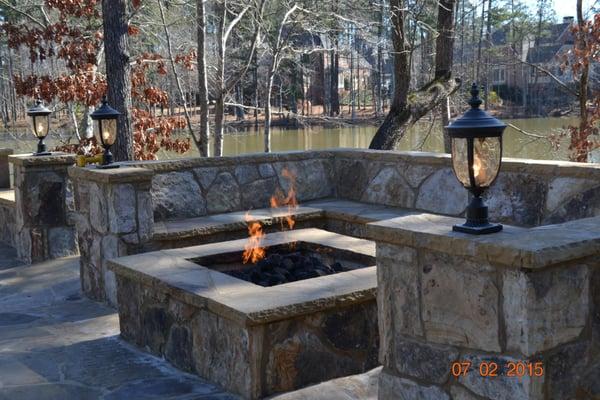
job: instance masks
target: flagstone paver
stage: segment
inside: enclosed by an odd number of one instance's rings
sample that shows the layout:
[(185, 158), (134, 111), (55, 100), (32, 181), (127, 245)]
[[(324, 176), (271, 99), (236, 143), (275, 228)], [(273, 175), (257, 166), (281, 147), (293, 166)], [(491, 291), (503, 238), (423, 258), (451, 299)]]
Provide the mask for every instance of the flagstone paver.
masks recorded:
[[(237, 397), (202, 379), (179, 371), (163, 360), (137, 350), (120, 339), (118, 317), (115, 310), (85, 298), (80, 294), (79, 271), (79, 258), (72, 257), (26, 266), (15, 260), (15, 250), (0, 243), (0, 400), (147, 400), (237, 400)], [(376, 400), (376, 371), (368, 374), (335, 380), (281, 396), (281, 400)]]

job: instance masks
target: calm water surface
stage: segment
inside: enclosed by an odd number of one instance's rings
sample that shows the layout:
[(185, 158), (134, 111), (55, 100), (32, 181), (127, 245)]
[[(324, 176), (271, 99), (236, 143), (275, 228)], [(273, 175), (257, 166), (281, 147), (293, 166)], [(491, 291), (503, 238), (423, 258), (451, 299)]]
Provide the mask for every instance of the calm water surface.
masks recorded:
[[(352, 127), (332, 128), (317, 127), (289, 130), (273, 128), (272, 144), (273, 151), (335, 148), (339, 147), (354, 148), (367, 148), (376, 130), (376, 126), (356, 126)], [(568, 160), (567, 144), (563, 144), (560, 149), (554, 150), (548, 140), (527, 136), (509, 127), (504, 134), (504, 155), (508, 157), (542, 159)], [(417, 150), (439, 152), (443, 150), (443, 142), (437, 126), (430, 131), (430, 124), (425, 122), (416, 126), (403, 138), (399, 150)], [(227, 134), (224, 143), (224, 154), (228, 155), (261, 152), (263, 145), (262, 129)], [(575, 124), (578, 118), (540, 118), (531, 119), (505, 120), (528, 132), (546, 137), (571, 124)], [(0, 147), (9, 147), (20, 153), (34, 151), (37, 142), (27, 135), (10, 135), (5, 132), (0, 132)], [(159, 158), (163, 159), (198, 156), (195, 148), (183, 155), (175, 154), (163, 151), (159, 152)], [(57, 143), (56, 138), (49, 138), (48, 143), (50, 147)]]

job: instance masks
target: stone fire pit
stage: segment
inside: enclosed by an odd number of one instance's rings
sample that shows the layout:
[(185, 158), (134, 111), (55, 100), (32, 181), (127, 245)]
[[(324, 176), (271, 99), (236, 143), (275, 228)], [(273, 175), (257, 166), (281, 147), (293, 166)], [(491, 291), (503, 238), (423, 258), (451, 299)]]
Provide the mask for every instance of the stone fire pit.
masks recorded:
[(116, 273), (121, 333), (123, 338), (156, 354), (163, 356), (179, 368), (195, 373), (249, 399), (257, 399), (274, 393), (287, 391), (325, 380), (366, 371), (376, 366), (379, 339), (377, 325), (375, 247), (373, 242), (341, 235), (318, 229), (302, 229), (265, 235), (264, 245), (275, 248), (291, 243), (302, 248), (325, 252), (344, 263), (350, 262), (355, 269), (330, 275), (267, 287), (247, 282), (208, 267), (217, 269), (239, 267), (233, 259), (244, 250), (245, 239), (149, 253), (111, 260), (108, 267)]

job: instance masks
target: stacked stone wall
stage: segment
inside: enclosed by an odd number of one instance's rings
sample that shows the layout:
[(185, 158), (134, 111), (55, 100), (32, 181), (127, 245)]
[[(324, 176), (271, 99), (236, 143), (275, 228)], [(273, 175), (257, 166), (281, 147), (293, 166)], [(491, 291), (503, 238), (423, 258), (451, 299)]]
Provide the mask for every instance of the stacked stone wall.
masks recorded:
[(15, 246), (15, 206), (14, 202), (5, 202), (0, 199), (0, 241), (13, 247)]
[(331, 152), (297, 152), (292, 153), (248, 155), (210, 159), (195, 159), (136, 164), (136, 165), (155, 171), (152, 187), (152, 195), (155, 220), (189, 218), (235, 211), (248, 210), (270, 207), (270, 197), (277, 193), (287, 194), (292, 181), (287, 177), (284, 171), (288, 171), (293, 177), (297, 199), (301, 202), (334, 196), (333, 181), (333, 158)]
[(144, 250), (142, 245), (151, 239), (153, 230), (152, 203), (150, 192), (152, 173), (144, 169), (123, 168), (116, 170), (115, 175), (98, 170), (71, 168), (70, 174), (75, 183), (75, 199), (77, 206), (76, 223), (80, 255), (82, 291), (92, 299), (106, 301), (110, 304), (116, 306), (116, 281), (113, 272), (107, 269), (107, 260), (123, 256), (138, 253)]
[[(384, 367), (380, 377), (379, 398), (383, 400), (399, 398), (405, 399), (460, 400), (466, 399), (513, 400), (596, 399), (600, 394), (600, 262), (597, 247), (591, 245), (582, 252), (581, 247), (598, 240), (598, 218), (584, 220), (578, 233), (576, 222), (553, 226), (554, 233), (544, 227), (524, 230), (514, 228), (489, 238), (467, 238), (462, 234), (453, 233), (442, 227), (461, 220), (423, 215), (403, 218), (403, 221), (377, 223), (370, 231), (377, 237), (378, 315), (380, 334), (380, 361)], [(494, 257), (488, 245), (493, 243), (504, 257)], [(479, 245), (488, 257), (476, 257)], [(510, 256), (513, 250), (521, 251), (522, 257)], [(530, 253), (534, 257), (527, 257), (523, 251)]]
[[(450, 156), (442, 154), (406, 152), (387, 152), (363, 150), (340, 150), (331, 152), (335, 155), (335, 169), (334, 180), (337, 196), (344, 199), (400, 207), (433, 213), (454, 216), (463, 216), (468, 202), (468, 193), (458, 182), (453, 172)], [(589, 217), (600, 216), (600, 165), (513, 159), (504, 159), (498, 179), (485, 195), (490, 211), (490, 217), (495, 221), (518, 226), (535, 226), (559, 223)]]

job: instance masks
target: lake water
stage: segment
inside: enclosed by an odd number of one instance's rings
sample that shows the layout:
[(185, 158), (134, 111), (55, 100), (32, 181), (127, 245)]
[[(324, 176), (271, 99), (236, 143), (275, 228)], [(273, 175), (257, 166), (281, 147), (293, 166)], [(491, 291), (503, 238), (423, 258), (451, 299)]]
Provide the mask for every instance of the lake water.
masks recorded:
[[(353, 148), (367, 148), (377, 128), (373, 126), (351, 126), (338, 128), (328, 128), (316, 127), (290, 130), (273, 128), (272, 133), (272, 147), (274, 151), (334, 148), (342, 147)], [(528, 136), (510, 127), (504, 133), (504, 155), (508, 157), (564, 160), (568, 159), (568, 144), (565, 140), (559, 149), (555, 150), (547, 139)], [(439, 152), (443, 151), (443, 142), (438, 126), (430, 131), (430, 123), (424, 122), (414, 127), (402, 140), (399, 147), (400, 150), (417, 150)], [(224, 141), (224, 154), (228, 155), (261, 152), (263, 145), (262, 129), (228, 133)], [(577, 118), (539, 118), (529, 119), (506, 120), (523, 130), (536, 135), (547, 137), (553, 134), (557, 134), (560, 129), (577, 122)], [(5, 132), (0, 134), (0, 147), (7, 147), (15, 149), (15, 153), (32, 152), (36, 146), (36, 140), (28, 135), (10, 135)], [(162, 151), (158, 154), (160, 159), (198, 156), (195, 148), (186, 154), (182, 155)], [(56, 137), (47, 139), (50, 148), (57, 142)]]

